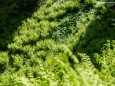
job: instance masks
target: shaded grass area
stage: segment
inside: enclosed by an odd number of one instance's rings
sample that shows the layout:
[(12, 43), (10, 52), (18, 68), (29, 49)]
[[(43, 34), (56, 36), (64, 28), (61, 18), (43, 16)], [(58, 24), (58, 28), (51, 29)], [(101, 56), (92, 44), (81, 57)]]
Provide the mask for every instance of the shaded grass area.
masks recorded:
[[(96, 21), (91, 22), (91, 23), (86, 29), (86, 34), (85, 32), (82, 36), (81, 34), (80, 40), (74, 47), (73, 51), (76, 55), (76, 50), (79, 53), (85, 53), (90, 56), (90, 59), (94, 66), (95, 66), (99, 71), (101, 66), (100, 65), (96, 63), (96, 59), (92, 56), (94, 56), (94, 53), (101, 53), (101, 50), (104, 45), (105, 43), (106, 45), (107, 40), (115, 40), (115, 33), (114, 35), (115, 30), (115, 26), (113, 25), (114, 21), (111, 20), (114, 19), (115, 19), (115, 9), (114, 11), (113, 7), (109, 7), (107, 11), (103, 14), (102, 14), (101, 18), (94, 20)], [(101, 10), (98, 10), (97, 13), (97, 17), (101, 12)], [(77, 55), (80, 61), (83, 58), (77, 54)]]
[(7, 50), (7, 45), (12, 42), (13, 35), (14, 33), (17, 29), (22, 23), (22, 21), (23, 21), (29, 17), (31, 17), (32, 13), (36, 10), (36, 6), (37, 8), (39, 3), (38, 1), (40, 0), (15, 0), (17, 1), (13, 0), (8, 0), (4, 1), (1, 1), (0, 6), (0, 51), (4, 51)]

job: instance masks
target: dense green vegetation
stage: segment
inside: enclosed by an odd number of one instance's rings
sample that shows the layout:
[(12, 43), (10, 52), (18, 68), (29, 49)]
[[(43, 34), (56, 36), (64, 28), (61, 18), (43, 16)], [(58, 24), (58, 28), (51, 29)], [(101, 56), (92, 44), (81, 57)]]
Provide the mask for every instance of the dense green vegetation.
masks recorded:
[(115, 84), (115, 33), (114, 35), (115, 29), (114, 23), (115, 15), (115, 9), (113, 4), (108, 5), (105, 3), (100, 3), (107, 1), (105, 0), (64, 0), (44, 0), (39, 1), (35, 0), (33, 3), (31, 0), (22, 0), (24, 4), (20, 4), (20, 0), (7, 0), (6, 2), (0, 3), (0, 86), (114, 86)]

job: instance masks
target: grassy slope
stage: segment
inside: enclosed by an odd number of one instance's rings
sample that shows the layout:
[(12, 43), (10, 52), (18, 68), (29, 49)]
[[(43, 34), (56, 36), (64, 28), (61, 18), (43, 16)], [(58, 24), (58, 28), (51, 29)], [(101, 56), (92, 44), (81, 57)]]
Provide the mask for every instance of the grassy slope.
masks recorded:
[[(102, 4), (97, 3), (94, 5), (91, 1), (87, 0), (86, 2), (82, 2), (73, 0), (46, 0), (40, 7), (37, 11), (33, 13), (31, 17), (26, 19), (22, 23), (13, 33), (12, 38), (14, 39), (9, 42), (4, 46), (8, 45), (8, 48), (4, 50), (2, 46), (0, 56), (1, 77), (0, 75), (0, 85), (5, 86), (5, 85), (10, 86), (40, 86), (38, 85), (45, 86), (101, 86), (99, 85), (105, 86), (114, 85), (114, 64), (115, 62), (113, 57), (115, 56), (114, 49), (114, 41), (112, 43), (110, 41), (113, 40), (115, 39), (114, 30), (115, 32), (114, 26), (110, 24), (113, 22), (110, 19), (115, 17), (114, 14), (115, 14), (114, 10), (111, 11), (109, 7), (106, 7)], [(102, 49), (102, 47), (106, 42), (108, 43)], [(103, 58), (107, 57), (106, 60)], [(111, 82), (109, 81), (111, 78)]]

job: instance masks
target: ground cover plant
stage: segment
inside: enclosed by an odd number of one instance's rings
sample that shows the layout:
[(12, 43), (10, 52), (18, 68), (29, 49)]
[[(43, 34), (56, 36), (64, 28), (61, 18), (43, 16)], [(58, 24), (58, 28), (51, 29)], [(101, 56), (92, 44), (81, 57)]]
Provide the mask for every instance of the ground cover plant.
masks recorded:
[(0, 4), (0, 15), (3, 17), (0, 17), (0, 58), (0, 86), (114, 86), (115, 84), (115, 33), (114, 35), (115, 29), (114, 23), (115, 13), (114, 4), (106, 4), (107, 0), (48, 0), (35, 1), (33, 2), (30, 0), (23, 0), (23, 8), (20, 8), (20, 1), (9, 0)]

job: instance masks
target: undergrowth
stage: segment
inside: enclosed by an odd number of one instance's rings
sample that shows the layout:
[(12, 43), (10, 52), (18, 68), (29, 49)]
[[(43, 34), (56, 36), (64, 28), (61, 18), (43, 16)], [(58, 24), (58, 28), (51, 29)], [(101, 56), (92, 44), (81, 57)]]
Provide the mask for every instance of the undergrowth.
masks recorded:
[[(9, 32), (12, 32), (6, 29), (9, 28), (4, 26), (7, 24), (3, 25), (3, 29), (0, 28), (1, 31), (5, 28), (6, 32), (2, 32), (3, 36), (0, 35), (2, 41), (0, 41), (1, 46), (0, 51), (0, 86), (114, 86), (115, 82), (114, 83), (115, 75), (115, 58), (114, 60), (115, 52), (115, 37), (114, 33), (115, 29), (114, 25), (111, 24), (115, 21), (110, 20), (115, 18), (115, 11), (112, 7), (107, 5), (103, 3), (98, 3), (101, 1), (91, 0), (43, 0), (40, 6), (37, 7), (34, 13), (30, 16), (22, 21), (20, 20), (21, 24), (15, 26), (12, 33)], [(8, 36), (12, 36), (12, 38), (8, 39), (8, 43), (7, 40)], [(11, 34), (9, 35), (3, 34), (7, 32)], [(13, 27), (13, 25), (8, 24), (7, 26)], [(5, 18), (0, 17), (0, 18), (4, 23), (3, 19)], [(3, 39), (5, 39), (5, 43), (4, 45)], [(105, 0), (100, 0), (103, 1)], [(0, 25), (1, 26), (1, 22)]]

